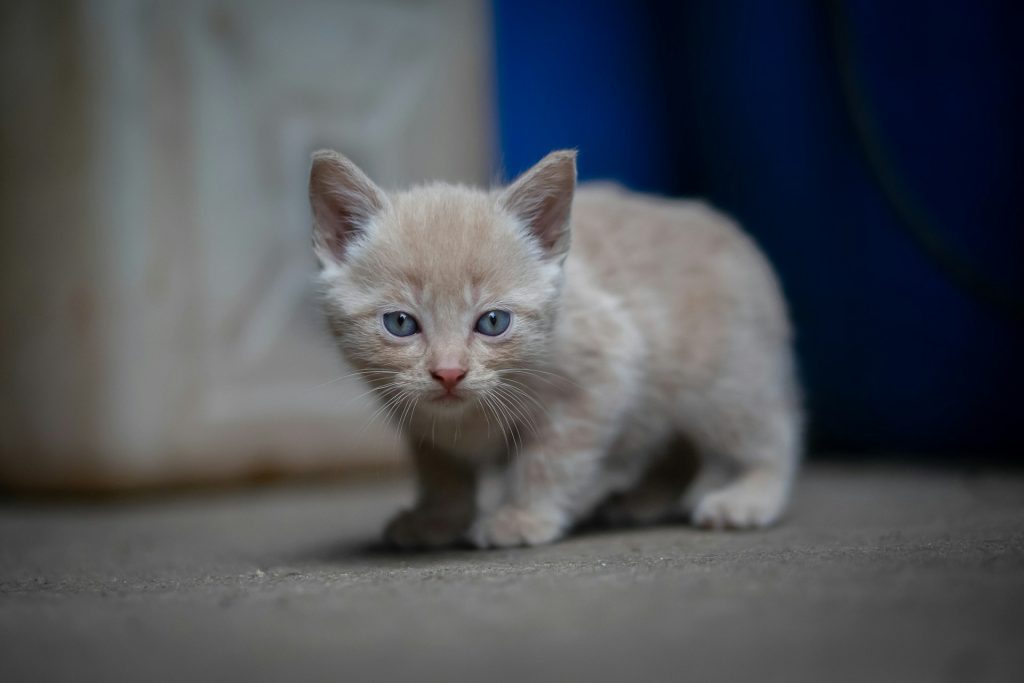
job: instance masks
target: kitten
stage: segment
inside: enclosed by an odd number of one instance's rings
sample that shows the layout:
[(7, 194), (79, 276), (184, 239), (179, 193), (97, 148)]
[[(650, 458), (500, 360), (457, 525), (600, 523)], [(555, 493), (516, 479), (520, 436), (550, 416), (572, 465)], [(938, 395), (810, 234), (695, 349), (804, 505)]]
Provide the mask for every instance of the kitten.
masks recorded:
[[(554, 151), (502, 191), (488, 191), (438, 183), (387, 195), (343, 155), (323, 150), (314, 154), (310, 181), (315, 243), (327, 318), (342, 353), (383, 401), (385, 411), (409, 438), (420, 489), (416, 505), (392, 519), (384, 534), (393, 545), (412, 548), (444, 546), (466, 539), (480, 548), (542, 544), (559, 539), (614, 492), (604, 514), (618, 521), (652, 521), (679, 508), (684, 484), (661, 477), (686, 442), (704, 459), (718, 459), (732, 466), (734, 479), (700, 498), (691, 514), (695, 525), (713, 528), (757, 528), (777, 521), (787, 501), (801, 449), (801, 418), (785, 304), (773, 271), (757, 247), (729, 220), (701, 203), (652, 198), (609, 187), (576, 189), (575, 151)], [(503, 498), (495, 510), (479, 511), (476, 490), (479, 470), (489, 463), (503, 467)]]

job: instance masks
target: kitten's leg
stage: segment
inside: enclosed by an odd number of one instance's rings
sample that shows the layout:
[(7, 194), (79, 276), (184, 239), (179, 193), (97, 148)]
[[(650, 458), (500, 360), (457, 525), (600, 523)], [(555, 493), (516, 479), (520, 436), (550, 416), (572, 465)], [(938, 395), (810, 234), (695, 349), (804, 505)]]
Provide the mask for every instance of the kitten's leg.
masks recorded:
[(476, 473), (470, 463), (426, 445), (414, 449), (413, 454), (419, 489), (416, 507), (401, 512), (393, 518), (387, 526), (384, 535), (387, 542), (400, 548), (411, 549), (450, 546), (461, 540), (471, 523), (476, 511)]
[(798, 463), (801, 426), (800, 415), (795, 408), (775, 405), (773, 411), (765, 410), (743, 420), (735, 410), (723, 416), (716, 426), (713, 421), (709, 427), (716, 430), (707, 440), (705, 451), (723, 456), (739, 470), (737, 476), (724, 487), (707, 493), (697, 504), (692, 515), (693, 523), (700, 527), (718, 529), (725, 528), (742, 529), (768, 526), (778, 520), (786, 505)]
[(600, 396), (580, 397), (557, 412), (533, 442), (514, 458), (505, 474), (503, 503), (495, 511), (477, 520), (470, 531), (469, 539), (479, 547), (497, 547), (544, 544), (560, 538), (583, 516), (590, 513), (606, 492), (600, 477), (603, 462), (618, 426), (619, 402), (624, 393), (618, 395), (605, 393)]
[(494, 511), (477, 520), (469, 534), (470, 541), (480, 548), (545, 544), (561, 538), (579, 518), (596, 503), (597, 473), (604, 452), (591, 445), (570, 447), (563, 442), (555, 440), (528, 448), (516, 457), (506, 474), (504, 502)]

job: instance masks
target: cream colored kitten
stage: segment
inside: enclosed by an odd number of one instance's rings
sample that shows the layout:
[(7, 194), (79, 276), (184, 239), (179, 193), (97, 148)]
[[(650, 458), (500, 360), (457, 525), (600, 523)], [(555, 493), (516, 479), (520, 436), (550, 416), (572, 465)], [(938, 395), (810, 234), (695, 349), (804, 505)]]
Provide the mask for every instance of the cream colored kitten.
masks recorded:
[[(659, 477), (689, 445), (704, 459), (717, 459), (732, 466), (732, 481), (700, 498), (691, 513), (694, 523), (710, 528), (755, 528), (777, 521), (787, 501), (801, 448), (801, 419), (785, 305), (775, 275), (758, 249), (731, 221), (701, 203), (651, 198), (612, 188), (575, 190), (575, 152), (553, 152), (504, 190), (491, 192), (440, 183), (386, 195), (349, 160), (326, 150), (313, 155), (310, 191), (326, 312), (341, 352), (383, 400), (385, 413), (401, 427), (413, 450), (420, 488), (416, 505), (391, 520), (385, 537), (400, 547), (434, 547), (467, 540), (480, 547), (542, 544), (560, 538), (612, 493), (621, 493), (603, 511), (619, 521), (653, 521), (680, 505), (683, 484)], [(503, 467), (503, 498), (495, 510), (477, 510), (477, 472), (488, 463)]]

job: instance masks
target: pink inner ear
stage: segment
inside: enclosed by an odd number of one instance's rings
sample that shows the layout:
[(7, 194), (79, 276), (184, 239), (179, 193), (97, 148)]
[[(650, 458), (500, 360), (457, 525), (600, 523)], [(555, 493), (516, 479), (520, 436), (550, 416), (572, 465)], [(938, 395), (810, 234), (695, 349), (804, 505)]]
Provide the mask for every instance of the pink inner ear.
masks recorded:
[(569, 222), (576, 178), (575, 151), (552, 152), (517, 180), (504, 193), (503, 202), (507, 209), (522, 219), (550, 256), (561, 256), (568, 249), (570, 227)]
[(314, 238), (335, 258), (341, 260), (349, 243), (358, 232), (361, 225), (367, 220), (368, 216), (353, 208), (351, 201), (334, 192), (328, 191), (311, 200), (316, 226)]
[(550, 252), (556, 249), (563, 236), (567, 232), (571, 206), (572, 192), (571, 188), (566, 192), (561, 192), (543, 197), (538, 201), (536, 210), (529, 222), (530, 227), (545, 249)]
[(309, 186), (311, 206), (315, 222), (314, 235), (314, 245), (339, 262), (352, 240), (375, 214), (383, 210), (386, 200), (382, 191), (357, 167), (342, 156), (332, 152), (318, 152), (314, 157)]

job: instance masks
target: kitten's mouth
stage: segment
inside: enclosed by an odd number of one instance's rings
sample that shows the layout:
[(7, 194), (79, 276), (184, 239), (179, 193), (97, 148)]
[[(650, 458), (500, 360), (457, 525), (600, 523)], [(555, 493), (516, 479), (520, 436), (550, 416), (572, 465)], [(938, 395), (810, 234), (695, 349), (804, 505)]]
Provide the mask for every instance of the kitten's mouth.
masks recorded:
[(430, 400), (433, 402), (442, 405), (454, 405), (462, 402), (466, 399), (460, 395), (452, 393), (445, 393)]

